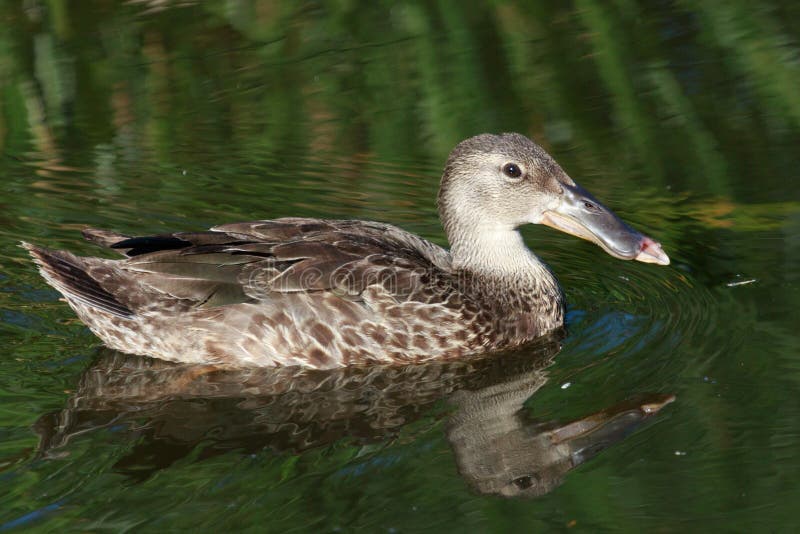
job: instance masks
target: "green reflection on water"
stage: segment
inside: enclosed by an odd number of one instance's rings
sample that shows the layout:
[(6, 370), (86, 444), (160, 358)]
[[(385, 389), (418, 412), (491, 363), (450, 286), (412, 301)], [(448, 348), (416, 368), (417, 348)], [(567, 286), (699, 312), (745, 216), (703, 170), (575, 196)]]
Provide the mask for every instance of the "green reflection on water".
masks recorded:
[[(0, 364), (0, 478), (0, 523), (21, 519), (41, 529), (271, 527), (419, 530), (458, 526), (491, 530), (577, 527), (615, 529), (716, 527), (729, 530), (795, 526), (799, 470), (796, 392), (800, 376), (796, 310), (800, 301), (800, 188), (797, 177), (800, 126), (799, 7), (793, 2), (704, 4), (635, 2), (409, 2), (400, 6), (377, 2), (298, 3), (269, 1), (150, 2), (25, 1), (0, 5), (0, 135), (2, 182), (0, 197), (0, 332), (7, 352)], [(663, 241), (675, 264), (661, 272), (607, 258), (591, 246), (537, 227), (525, 231), (530, 243), (558, 273), (572, 305), (569, 336), (551, 371), (551, 380), (527, 406), (532, 416), (569, 421), (646, 390), (674, 393), (679, 397), (660, 420), (571, 473), (562, 487), (537, 501), (505, 501), (472, 493), (460, 478), (443, 429), (443, 409), (432, 408), (393, 438), (368, 445), (345, 439), (299, 453), (231, 453), (204, 459), (201, 447), (142, 483), (132, 484), (115, 464), (137, 443), (137, 435), (108, 428), (73, 440), (64, 459), (35, 459), (37, 436), (30, 428), (41, 415), (62, 408), (96, 355), (96, 341), (43, 284), (15, 244), (20, 238), (89, 253), (76, 230), (87, 224), (133, 233), (201, 228), (225, 221), (291, 215), (368, 218), (390, 221), (443, 244), (433, 201), (442, 162), (456, 141), (478, 132), (513, 130), (533, 135), (572, 176), (630, 221)]]

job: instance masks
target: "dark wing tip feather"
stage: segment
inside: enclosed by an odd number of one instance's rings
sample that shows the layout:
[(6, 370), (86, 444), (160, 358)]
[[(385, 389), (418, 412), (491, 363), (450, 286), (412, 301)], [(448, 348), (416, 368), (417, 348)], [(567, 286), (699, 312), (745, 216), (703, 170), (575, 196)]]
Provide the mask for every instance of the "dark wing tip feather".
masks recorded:
[(167, 250), (178, 250), (192, 246), (191, 242), (172, 235), (165, 235), (161, 236), (155, 236), (135, 237), (122, 240), (110, 245), (114, 249), (126, 249), (125, 254), (130, 257), (136, 256), (153, 252)]
[(123, 318), (130, 318), (135, 314), (100, 285), (86, 270), (80, 263), (80, 259), (67, 252), (48, 249), (27, 243), (22, 241), (21, 246), (28, 251), (38, 266), (41, 273), (45, 280), (68, 298)]

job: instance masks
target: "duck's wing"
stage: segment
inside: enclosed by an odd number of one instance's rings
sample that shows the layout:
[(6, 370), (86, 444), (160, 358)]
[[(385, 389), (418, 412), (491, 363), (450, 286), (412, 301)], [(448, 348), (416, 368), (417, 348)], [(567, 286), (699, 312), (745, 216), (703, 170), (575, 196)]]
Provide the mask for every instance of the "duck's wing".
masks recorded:
[(416, 290), (422, 280), (434, 273), (450, 272), (450, 256), (447, 250), (392, 225), (354, 220), (339, 221), (303, 218), (286, 218), (266, 221), (255, 221), (222, 225), (205, 232), (189, 232), (140, 237), (130, 237), (97, 230), (86, 230), (85, 235), (93, 241), (123, 253), (128, 258), (116, 264), (120, 269), (136, 277), (139, 282), (171, 297), (188, 301), (199, 308), (271, 299), (279, 293), (332, 291), (355, 300), (370, 285), (379, 284), (399, 298), (407, 297)]

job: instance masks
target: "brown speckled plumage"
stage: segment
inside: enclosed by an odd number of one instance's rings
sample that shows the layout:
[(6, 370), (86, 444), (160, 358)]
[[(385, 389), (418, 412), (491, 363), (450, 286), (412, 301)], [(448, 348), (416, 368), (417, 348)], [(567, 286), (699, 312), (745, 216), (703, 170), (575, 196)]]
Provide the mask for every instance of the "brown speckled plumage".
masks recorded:
[[(481, 135), (459, 144), (448, 159), (439, 196), (440, 212), (452, 249), (447, 250), (392, 225), (367, 221), (288, 218), (221, 225), (206, 232), (188, 232), (138, 238), (92, 229), (83, 232), (89, 240), (125, 254), (121, 261), (84, 257), (25, 244), (48, 282), (62, 293), (83, 322), (110, 347), (123, 351), (175, 361), (240, 366), (302, 366), (319, 369), (375, 363), (406, 363), (453, 358), (476, 352), (515, 346), (563, 325), (563, 298), (554, 276), (524, 245), (516, 227), (534, 221), (559, 201), (559, 189), (576, 185), (544, 151), (523, 135)], [(524, 169), (524, 176), (512, 178), (503, 174), (509, 160)]]

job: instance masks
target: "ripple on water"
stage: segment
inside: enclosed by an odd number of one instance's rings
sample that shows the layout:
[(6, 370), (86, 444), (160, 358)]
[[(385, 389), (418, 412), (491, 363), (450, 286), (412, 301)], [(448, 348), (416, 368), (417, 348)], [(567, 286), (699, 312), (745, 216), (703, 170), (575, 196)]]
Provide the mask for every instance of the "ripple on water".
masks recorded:
[[(583, 362), (594, 361), (608, 357), (634, 358), (652, 370), (675, 364), (671, 357), (681, 345), (687, 345), (711, 358), (737, 343), (734, 334), (710, 344), (709, 340), (716, 335), (722, 317), (720, 297), (681, 269), (680, 263), (663, 268), (600, 257), (592, 246), (576, 247), (560, 247), (547, 255), (548, 262), (554, 267), (566, 292), (568, 304), (567, 326), (569, 334), (562, 357), (570, 355)], [(685, 361), (678, 364), (686, 366), (690, 363)]]

